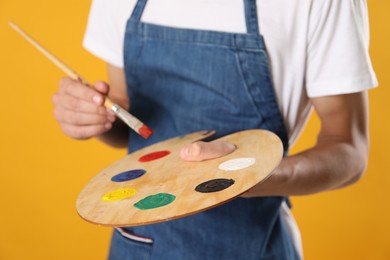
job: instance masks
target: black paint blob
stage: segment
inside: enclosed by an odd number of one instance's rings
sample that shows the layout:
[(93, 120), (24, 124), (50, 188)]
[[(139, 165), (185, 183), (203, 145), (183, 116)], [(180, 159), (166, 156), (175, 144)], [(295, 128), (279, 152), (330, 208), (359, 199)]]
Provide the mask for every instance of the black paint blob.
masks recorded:
[(229, 187), (234, 184), (235, 181), (232, 179), (214, 179), (202, 183), (198, 185), (195, 189), (197, 191), (203, 193), (207, 193), (220, 191), (225, 189)]

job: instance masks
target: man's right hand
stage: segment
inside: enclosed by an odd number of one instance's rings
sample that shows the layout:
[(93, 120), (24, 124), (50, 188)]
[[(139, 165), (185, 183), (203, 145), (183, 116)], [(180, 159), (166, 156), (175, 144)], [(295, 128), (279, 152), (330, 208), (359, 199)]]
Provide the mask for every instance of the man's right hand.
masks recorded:
[(59, 82), (59, 90), (53, 95), (52, 99), (54, 106), (54, 116), (58, 122), (63, 132), (68, 136), (77, 139), (86, 139), (98, 136), (110, 130), (114, 121), (116, 120), (115, 114), (104, 106), (105, 96), (109, 91), (109, 85), (101, 81), (97, 82), (92, 86), (95, 88), (91, 88), (77, 81), (66, 77)]

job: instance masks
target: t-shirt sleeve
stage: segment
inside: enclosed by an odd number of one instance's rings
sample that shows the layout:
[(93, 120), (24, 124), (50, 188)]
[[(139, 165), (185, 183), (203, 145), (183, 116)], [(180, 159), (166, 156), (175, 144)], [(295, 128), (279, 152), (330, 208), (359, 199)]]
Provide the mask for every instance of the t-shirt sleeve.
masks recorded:
[(327, 0), (325, 1), (313, 1), (312, 11), (309, 20), (307, 53), (306, 70), (306, 89), (309, 97), (315, 97), (351, 93), (357, 92), (375, 87), (378, 83), (374, 72), (372, 66), (368, 51), (369, 41), (369, 34), (368, 15), (366, 1), (362, 0)]
[[(121, 68), (123, 68), (123, 46), (124, 32), (127, 19), (135, 1), (120, 0), (113, 1), (111, 0), (93, 0), (90, 10), (87, 26), (83, 41), (83, 46), (89, 51), (96, 56), (111, 64)], [(129, 6), (125, 10), (123, 6)], [(127, 1), (128, 5), (123, 3)]]

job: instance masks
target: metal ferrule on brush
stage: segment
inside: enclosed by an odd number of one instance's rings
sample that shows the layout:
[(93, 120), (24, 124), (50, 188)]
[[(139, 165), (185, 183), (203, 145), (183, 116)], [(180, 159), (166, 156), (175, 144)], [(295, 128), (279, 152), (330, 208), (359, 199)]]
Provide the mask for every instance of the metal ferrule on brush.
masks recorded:
[(114, 113), (124, 122), (131, 128), (135, 131), (138, 132), (141, 127), (142, 127), (143, 123), (141, 122), (129, 113), (126, 110), (115, 104), (111, 106), (111, 108)]

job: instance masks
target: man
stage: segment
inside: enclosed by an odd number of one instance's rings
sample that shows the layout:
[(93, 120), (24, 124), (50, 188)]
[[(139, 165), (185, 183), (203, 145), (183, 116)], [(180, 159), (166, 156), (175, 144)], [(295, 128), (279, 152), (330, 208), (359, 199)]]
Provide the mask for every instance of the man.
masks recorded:
[[(55, 116), (65, 134), (78, 139), (94, 137), (115, 147), (128, 147), (130, 152), (170, 137), (205, 129), (216, 129), (219, 136), (246, 129), (261, 128), (273, 131), (282, 139), (286, 154), (304, 126), (312, 106), (322, 122), (317, 144), (312, 148), (295, 155), (285, 157), (269, 178), (246, 193), (240, 198), (220, 207), (178, 220), (142, 227), (118, 229), (114, 234), (110, 254), (111, 259), (258, 259), (299, 259), (301, 255), (296, 227), (287, 207), (286, 196), (310, 194), (344, 187), (360, 179), (366, 167), (369, 147), (367, 90), (377, 85), (368, 54), (368, 26), (366, 2), (362, 0), (258, 1), (247, 0), (213, 1), (170, 0), (162, 1), (126, 0), (116, 1), (94, 0), (84, 44), (91, 51), (108, 62), (109, 84), (98, 82), (91, 89), (67, 78), (60, 81), (60, 89), (54, 96)], [(109, 95), (112, 100), (130, 111), (153, 129), (155, 133), (150, 139), (144, 140), (127, 130), (103, 104), (105, 95)], [(198, 161), (222, 156), (236, 149), (229, 143), (199, 142), (183, 148), (180, 155), (183, 160)], [(142, 244), (127, 239), (136, 236), (149, 237), (148, 242)]]

